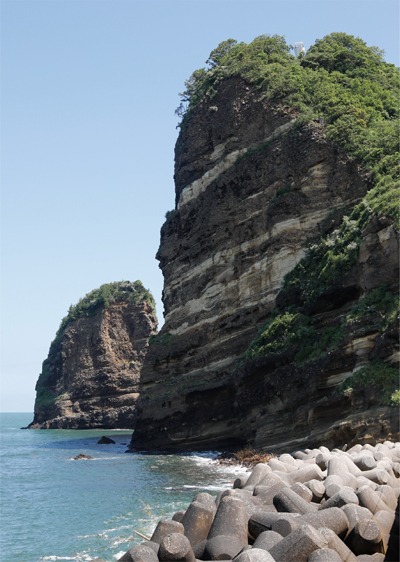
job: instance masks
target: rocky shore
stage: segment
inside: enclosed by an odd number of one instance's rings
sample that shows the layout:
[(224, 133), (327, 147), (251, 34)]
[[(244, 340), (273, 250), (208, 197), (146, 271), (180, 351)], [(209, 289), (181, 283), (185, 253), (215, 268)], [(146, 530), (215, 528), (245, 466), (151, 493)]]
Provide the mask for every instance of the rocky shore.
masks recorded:
[[(160, 520), (149, 540), (128, 550), (117, 562), (133, 562), (234, 560), (238, 562), (379, 562), (399, 561), (400, 443), (387, 442), (375, 444), (355, 445), (348, 451), (323, 447), (272, 457), (268, 461), (256, 464), (248, 478), (238, 478), (231, 489), (221, 490), (215, 499), (208, 493), (198, 493), (186, 510), (175, 513), (171, 520)], [(92, 562), (104, 562), (100, 558)]]

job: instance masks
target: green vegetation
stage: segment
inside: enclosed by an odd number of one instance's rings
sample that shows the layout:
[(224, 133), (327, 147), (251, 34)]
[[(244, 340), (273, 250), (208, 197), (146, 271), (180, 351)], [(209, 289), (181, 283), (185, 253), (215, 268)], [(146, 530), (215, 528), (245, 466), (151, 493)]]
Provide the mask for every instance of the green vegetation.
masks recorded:
[(350, 324), (361, 321), (365, 322), (368, 316), (375, 313), (379, 314), (381, 318), (380, 326), (380, 330), (383, 331), (396, 325), (399, 314), (400, 299), (398, 294), (392, 294), (388, 289), (386, 285), (382, 285), (367, 297), (360, 303), (353, 308), (347, 317), (347, 323)]
[(175, 210), (174, 208), (173, 210), (167, 211), (165, 214), (165, 218), (167, 221), (173, 217), (176, 211)]
[(250, 360), (262, 355), (267, 355), (282, 352), (293, 346), (299, 348), (295, 356), (295, 363), (300, 363), (320, 357), (322, 354), (334, 349), (345, 336), (345, 330), (343, 326), (334, 327), (328, 328), (322, 331), (318, 331), (314, 326), (311, 318), (298, 312), (286, 312), (277, 316), (262, 326), (259, 334), (249, 347), (245, 355), (246, 359)]
[(176, 338), (176, 336), (168, 332), (167, 332), (162, 335), (151, 335), (149, 339), (149, 345), (155, 345), (153, 344), (162, 345), (169, 345), (173, 343), (173, 342)]
[(315, 320), (297, 310), (286, 311), (281, 314), (276, 314), (274, 318), (262, 326), (257, 337), (250, 345), (245, 354), (246, 361), (261, 356), (283, 352), (296, 345), (295, 363), (299, 364), (317, 359), (337, 347), (349, 335), (355, 323), (360, 322), (365, 326), (376, 322), (371, 316), (378, 314), (380, 318), (380, 327), (382, 331), (395, 325), (399, 314), (399, 296), (390, 292), (386, 285), (382, 285), (361, 302), (352, 308), (346, 317), (342, 319), (339, 325), (319, 330), (315, 327)]
[(94, 290), (89, 293), (75, 305), (71, 305), (67, 315), (62, 320), (56, 335), (56, 338), (62, 334), (70, 322), (79, 318), (93, 316), (101, 307), (108, 308), (112, 302), (124, 301), (136, 304), (146, 300), (155, 310), (155, 302), (151, 293), (145, 289), (142, 283), (139, 280), (134, 282), (124, 281), (110, 283), (101, 285), (100, 288)]
[[(398, 315), (399, 305), (398, 296), (392, 295), (384, 285), (354, 307), (338, 326), (318, 330), (316, 320), (304, 313), (327, 290), (338, 283), (357, 261), (363, 230), (373, 214), (390, 216), (399, 227), (399, 100), (400, 74), (393, 64), (386, 63), (383, 58), (384, 52), (375, 46), (370, 47), (362, 39), (343, 33), (333, 33), (315, 41), (306, 54), (296, 59), (290, 52), (292, 48), (280, 35), (261, 35), (248, 44), (230, 39), (219, 44), (206, 61), (207, 67), (196, 70), (186, 82), (180, 105), (176, 112), (182, 119), (180, 126), (183, 131), (198, 103), (203, 101), (216, 112), (218, 108), (213, 99), (223, 81), (228, 77), (238, 76), (251, 83), (278, 112), (292, 107), (298, 114), (294, 128), (288, 135), (298, 135), (300, 128), (316, 118), (322, 117), (326, 124), (325, 136), (348, 152), (370, 174), (375, 185), (354, 209), (344, 211), (341, 225), (332, 233), (310, 243), (306, 255), (284, 279), (284, 289), (293, 289), (300, 293), (300, 300), (305, 306), (300, 309), (293, 306), (275, 316), (263, 326), (245, 354), (245, 359), (250, 360), (259, 356), (280, 353), (292, 348), (295, 353), (295, 362), (299, 364), (315, 359), (338, 347), (356, 326), (357, 322), (376, 327), (378, 315), (379, 328), (384, 331), (393, 324)], [(381, 388), (387, 404), (399, 401), (399, 391), (392, 386), (393, 374), (392, 368), (375, 363), (353, 374), (352, 385), (375, 384)], [(250, 150), (237, 160), (236, 164), (264, 149), (265, 145)], [(290, 191), (290, 184), (277, 191), (271, 205)], [(182, 145), (182, 134), (177, 143), (177, 147)]]
[(37, 386), (36, 389), (37, 392), (36, 397), (35, 404), (35, 408), (45, 408), (49, 406), (55, 402), (55, 397), (48, 389), (41, 386)]
[(329, 287), (338, 282), (356, 261), (358, 257), (358, 251), (361, 240), (361, 232), (371, 214), (371, 210), (364, 199), (349, 215), (344, 217), (341, 227), (333, 232), (330, 236), (323, 237), (315, 243), (310, 244), (307, 254), (297, 265), (294, 269), (285, 276), (283, 287), (286, 289), (291, 288), (297, 288), (301, 290), (302, 298), (307, 303), (313, 301)]
[(229, 76), (241, 76), (263, 92), (264, 97), (275, 105), (291, 107), (300, 112), (296, 125), (300, 126), (320, 115), (327, 123), (327, 137), (341, 146), (364, 165), (371, 173), (376, 185), (366, 197), (365, 201), (370, 213), (387, 214), (399, 221), (398, 188), (399, 166), (399, 105), (398, 101), (399, 85), (399, 72), (393, 64), (386, 63), (383, 58), (384, 52), (375, 46), (369, 47), (362, 39), (343, 33), (332, 33), (312, 45), (306, 55), (297, 59), (290, 54), (291, 46), (286, 44), (284, 37), (277, 35), (261, 35), (248, 44), (230, 39), (221, 43), (211, 53), (207, 61), (208, 67), (196, 70), (185, 83), (185, 89), (181, 95), (181, 103), (176, 113), (183, 118), (180, 127), (184, 127), (191, 113), (201, 100), (212, 100), (222, 80)]
[(399, 380), (399, 374), (397, 369), (386, 364), (379, 360), (376, 360), (358, 370), (335, 388), (335, 394), (342, 394), (350, 392), (355, 389), (365, 389), (373, 387), (382, 393), (381, 402), (386, 405), (397, 406), (400, 404)]

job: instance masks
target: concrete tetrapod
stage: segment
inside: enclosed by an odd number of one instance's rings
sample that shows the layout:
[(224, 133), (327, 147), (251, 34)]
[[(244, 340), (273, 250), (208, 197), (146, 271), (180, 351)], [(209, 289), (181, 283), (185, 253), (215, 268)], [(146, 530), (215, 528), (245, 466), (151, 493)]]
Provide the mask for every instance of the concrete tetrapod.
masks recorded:
[(204, 504), (200, 503), (197, 501), (193, 501), (189, 506), (181, 521), (184, 528), (184, 535), (188, 538), (191, 545), (193, 546), (206, 539), (210, 530), (213, 520), (214, 513)]
[[(263, 487), (264, 489), (254, 497), (257, 497), (262, 504), (267, 505), (273, 505), (273, 499), (275, 495), (276, 495), (284, 489), (290, 487), (287, 483), (280, 481), (275, 484), (268, 487)], [(258, 488), (257, 486), (253, 492), (257, 492)]]
[(349, 524), (349, 531), (352, 530), (357, 523), (362, 520), (372, 518), (372, 513), (366, 508), (358, 505), (352, 504), (348, 504), (341, 508), (345, 514), (348, 520)]
[(326, 502), (321, 505), (319, 509), (322, 510), (328, 509), (332, 507), (337, 507), (339, 508), (345, 505), (350, 504), (354, 504), (358, 505), (359, 501), (357, 496), (351, 488), (344, 487), (338, 492), (329, 498)]
[(304, 524), (304, 522), (302, 522), (300, 517), (295, 518), (295, 517), (290, 518), (284, 517), (286, 518), (280, 518), (272, 524), (272, 531), (273, 531), (279, 534), (283, 537), (286, 537), (296, 529)]
[(271, 468), (267, 464), (263, 463), (258, 463), (254, 468), (250, 476), (243, 487), (244, 491), (246, 489), (253, 490), (256, 485), (262, 480), (264, 476), (271, 472)]
[(205, 505), (212, 511), (214, 515), (215, 515), (217, 508), (216, 504), (213, 498), (210, 494), (205, 492), (201, 492), (201, 493), (195, 495), (193, 499), (193, 501), (195, 501)]
[(314, 551), (328, 546), (327, 542), (324, 538), (315, 528), (310, 525), (303, 525), (294, 531), (275, 545), (269, 551), (273, 558), (277, 562), (306, 562), (310, 554)]
[(171, 533), (161, 540), (158, 557), (160, 561), (167, 562), (195, 562), (195, 557), (188, 538), (179, 533)]
[(357, 562), (357, 558), (355, 555), (348, 547), (331, 529), (325, 528), (319, 528), (318, 531), (325, 539), (328, 543), (328, 547), (336, 551), (340, 555), (341, 559), (347, 562)]
[(235, 558), (235, 562), (275, 562), (275, 560), (270, 553), (264, 550), (256, 548), (251, 549), (241, 553)]
[(312, 493), (312, 497), (311, 501), (315, 503), (320, 503), (323, 497), (325, 492), (325, 488), (322, 482), (315, 479), (305, 483), (305, 484), (310, 490)]
[(208, 535), (208, 539), (211, 539), (216, 536), (220, 535), (235, 536), (240, 540), (243, 546), (248, 544), (248, 522), (246, 510), (246, 506), (243, 501), (232, 496), (229, 496), (221, 499), (215, 517)]
[(344, 537), (348, 531), (348, 521), (346, 516), (342, 509), (335, 507), (333, 507), (328, 509), (311, 513), (301, 516), (301, 519), (304, 524), (309, 524), (316, 528), (323, 527), (329, 528), (335, 532), (338, 537)]
[(184, 516), (186, 512), (183, 510), (181, 510), (177, 512), (172, 516), (172, 520), (174, 521), (181, 522), (183, 517)]
[(398, 501), (398, 497), (392, 487), (391, 487), (387, 485), (382, 485), (377, 487), (375, 491), (387, 505), (390, 509), (394, 511), (396, 509)]
[(368, 486), (363, 486), (356, 491), (360, 506), (367, 508), (373, 514), (381, 510), (392, 511), (382, 499), (381, 500), (380, 494), (378, 494)]
[(306, 485), (302, 483), (297, 482), (289, 488), (293, 491), (304, 500), (309, 503), (311, 502), (313, 497), (313, 493)]
[(164, 519), (160, 520), (150, 540), (153, 542), (160, 543), (162, 539), (166, 536), (171, 533), (177, 533), (184, 534), (184, 526), (180, 523), (171, 519), (171, 520)]
[(241, 552), (243, 546), (240, 540), (233, 536), (218, 535), (211, 539), (207, 540), (204, 551), (204, 559), (209, 560), (231, 560)]
[(281, 519), (288, 518), (297, 518), (301, 517), (297, 514), (287, 513), (260, 512), (255, 512), (249, 520), (248, 525), (248, 529), (251, 536), (255, 539), (264, 531), (270, 531), (275, 522)]
[(284, 482), (288, 485), (288, 483), (280, 477), (277, 473), (272, 472), (267, 474), (257, 483), (257, 484), (254, 488), (254, 495), (257, 495), (263, 491), (267, 488), (276, 484)]
[(336, 551), (328, 548), (323, 548), (325, 549), (316, 550), (308, 557), (307, 562), (342, 562), (342, 559)]
[(315, 464), (311, 464), (303, 467), (291, 473), (286, 475), (286, 479), (290, 485), (292, 485), (297, 482), (301, 483), (305, 483), (311, 480), (315, 480), (322, 481), (324, 476), (320, 468)]
[(158, 562), (158, 558), (156, 553), (150, 548), (144, 545), (136, 545), (123, 555), (117, 562)]
[(269, 551), (273, 546), (283, 539), (283, 536), (278, 533), (271, 530), (272, 531), (265, 531), (260, 534), (257, 538), (253, 545), (253, 548), (261, 549)]
[(290, 488), (286, 488), (279, 492), (273, 499), (273, 503), (276, 508), (278, 512), (295, 513), (303, 514), (315, 512), (316, 508), (297, 494), (297, 493)]
[(233, 485), (233, 489), (242, 489), (246, 483), (248, 478), (244, 477), (240, 477), (235, 480)]
[(385, 553), (385, 548), (380, 525), (371, 519), (366, 519), (357, 523), (345, 540), (346, 543), (349, 547), (356, 555), (364, 554)]
[(140, 546), (146, 546), (147, 548), (151, 548), (157, 555), (158, 557), (158, 553), (160, 545), (157, 543), (151, 541), (142, 542)]

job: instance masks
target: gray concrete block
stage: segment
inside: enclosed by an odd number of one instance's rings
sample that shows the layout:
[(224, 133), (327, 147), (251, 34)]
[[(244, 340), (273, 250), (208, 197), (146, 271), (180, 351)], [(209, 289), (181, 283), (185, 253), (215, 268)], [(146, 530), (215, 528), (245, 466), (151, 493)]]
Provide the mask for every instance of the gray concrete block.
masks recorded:
[(166, 536), (171, 533), (177, 533), (184, 534), (184, 527), (179, 521), (171, 520), (164, 519), (160, 520), (150, 540), (156, 543), (161, 543), (161, 540)]
[(158, 557), (161, 562), (195, 562), (195, 557), (188, 538), (179, 533), (171, 533), (161, 540)]
[(327, 542), (313, 526), (309, 525), (303, 525), (294, 531), (271, 548), (270, 553), (276, 562), (306, 562), (311, 553), (319, 549), (327, 547)]

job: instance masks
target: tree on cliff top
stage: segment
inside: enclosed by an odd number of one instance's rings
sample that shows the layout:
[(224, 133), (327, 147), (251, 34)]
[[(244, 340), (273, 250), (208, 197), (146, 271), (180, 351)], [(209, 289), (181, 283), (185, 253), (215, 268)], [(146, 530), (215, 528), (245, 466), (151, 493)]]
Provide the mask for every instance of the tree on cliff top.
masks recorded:
[(300, 112), (299, 125), (321, 115), (328, 124), (326, 136), (362, 162), (371, 173), (377, 185), (367, 199), (372, 211), (382, 214), (387, 214), (399, 220), (398, 190), (399, 163), (399, 102), (400, 74), (393, 64), (386, 63), (383, 58), (384, 51), (375, 46), (369, 47), (360, 37), (336, 32), (319, 39), (300, 60), (290, 54), (291, 45), (286, 44), (284, 37), (276, 35), (261, 35), (248, 44), (230, 39), (221, 43), (211, 53), (207, 61), (209, 68), (197, 69), (185, 83), (186, 90), (181, 94), (181, 104), (176, 113), (183, 118), (180, 125), (183, 129), (191, 113), (201, 101), (210, 102), (215, 95), (222, 80), (230, 76), (240, 76), (260, 90), (271, 105), (285, 105)]
[(356, 76), (367, 77), (370, 72), (374, 73), (379, 72), (379, 63), (384, 62), (383, 56), (385, 52), (374, 46), (370, 47), (360, 38), (343, 33), (335, 32), (321, 39), (317, 39), (315, 45), (311, 46), (301, 63), (302, 66), (314, 69), (323, 68), (330, 72), (336, 71), (351, 76)]
[(140, 280), (134, 282), (124, 281), (105, 284), (90, 292), (78, 301), (78, 303), (69, 307), (68, 313), (62, 320), (59, 328), (56, 334), (56, 337), (60, 336), (69, 324), (71, 322), (79, 318), (93, 316), (101, 308), (108, 308), (114, 302), (123, 301), (135, 304), (146, 301), (153, 307), (155, 314), (155, 301), (150, 291), (146, 290)]

